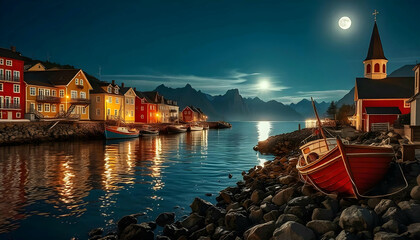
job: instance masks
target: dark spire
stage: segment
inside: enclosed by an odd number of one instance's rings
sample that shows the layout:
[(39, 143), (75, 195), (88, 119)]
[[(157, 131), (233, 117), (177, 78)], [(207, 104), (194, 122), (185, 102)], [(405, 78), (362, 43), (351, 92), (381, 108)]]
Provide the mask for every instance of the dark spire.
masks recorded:
[(384, 54), (381, 42), (377, 25), (375, 21), (373, 30), (370, 43), (368, 52), (367, 56), (365, 60), (378, 59), (386, 59), (384, 55)]

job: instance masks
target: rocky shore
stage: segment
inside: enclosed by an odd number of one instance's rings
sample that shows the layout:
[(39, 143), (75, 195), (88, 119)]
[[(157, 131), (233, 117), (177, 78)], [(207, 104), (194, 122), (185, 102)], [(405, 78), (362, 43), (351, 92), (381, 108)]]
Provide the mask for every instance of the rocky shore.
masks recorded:
[[(294, 143), (289, 143), (290, 148), (281, 157), (277, 156), (273, 161), (268, 161), (262, 166), (255, 166), (248, 171), (242, 173), (243, 179), (234, 186), (223, 189), (216, 198), (217, 203), (213, 204), (197, 197), (190, 205), (191, 212), (188, 216), (178, 217), (172, 212), (161, 213), (154, 221), (138, 223), (136, 215), (126, 216), (119, 220), (115, 230), (105, 235), (102, 228), (94, 229), (89, 233), (89, 239), (109, 240), (114, 239), (128, 240), (141, 239), (170, 239), (187, 240), (191, 239), (212, 240), (220, 239), (227, 240), (266, 240), (295, 239), (299, 240), (326, 239), (373, 239), (377, 240), (400, 239), (420, 239), (420, 162), (415, 160), (401, 164), (410, 186), (406, 190), (387, 198), (357, 199), (344, 199), (334, 195), (324, 195), (299, 180), (296, 168), (297, 159), (293, 149)], [(352, 141), (379, 142), (390, 136), (399, 142), (396, 134), (382, 133), (384, 134), (359, 135)]]

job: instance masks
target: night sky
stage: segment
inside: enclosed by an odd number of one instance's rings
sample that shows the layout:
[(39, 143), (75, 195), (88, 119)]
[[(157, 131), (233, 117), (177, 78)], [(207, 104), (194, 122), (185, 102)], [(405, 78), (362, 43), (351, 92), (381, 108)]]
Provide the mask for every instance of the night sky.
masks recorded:
[[(375, 8), (379, 12), (377, 22), (385, 54), (388, 59), (388, 73), (406, 64), (415, 64), (420, 58), (420, 36), (419, 17), (420, 1), (390, 1), (385, 0), (371, 1), (312, 1), (216, 0), (164, 1), (46, 1), (0, 0), (0, 47), (16, 46), (18, 51), (29, 57), (72, 65), (98, 77), (101, 66), (101, 79), (108, 81), (114, 79), (141, 90), (151, 90), (161, 83), (171, 87), (182, 87), (188, 82), (195, 88), (211, 94), (224, 94), (228, 89), (237, 88), (244, 97), (257, 96), (265, 100), (273, 99), (288, 103), (312, 96), (319, 100), (338, 100), (354, 86), (355, 77), (363, 76), (363, 61), (366, 56), (374, 21), (372, 14)], [(346, 31), (338, 27), (338, 19), (346, 15), (352, 19), (352, 26)], [(269, 90), (259, 90), (261, 80), (270, 83)]]

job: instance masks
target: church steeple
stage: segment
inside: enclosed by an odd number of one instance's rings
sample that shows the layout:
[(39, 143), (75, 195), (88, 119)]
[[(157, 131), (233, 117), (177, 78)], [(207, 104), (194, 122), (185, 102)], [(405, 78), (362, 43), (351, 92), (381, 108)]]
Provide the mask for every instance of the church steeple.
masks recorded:
[(365, 78), (376, 79), (383, 79), (387, 77), (386, 69), (386, 65), (388, 61), (385, 56), (384, 53), (376, 21), (376, 14), (379, 13), (375, 10), (374, 14), (375, 16), (375, 20), (368, 51), (366, 59), (363, 62), (365, 67), (364, 74)]

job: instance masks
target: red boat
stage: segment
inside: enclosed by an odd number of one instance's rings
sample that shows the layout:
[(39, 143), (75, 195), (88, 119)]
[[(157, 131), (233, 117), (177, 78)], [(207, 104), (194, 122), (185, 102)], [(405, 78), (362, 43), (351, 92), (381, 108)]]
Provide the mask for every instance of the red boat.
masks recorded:
[(346, 197), (355, 198), (359, 198), (379, 182), (385, 175), (394, 156), (394, 150), (390, 147), (363, 146), (361, 145), (345, 145), (337, 137), (337, 146), (332, 149), (316, 160), (316, 152), (309, 153), (306, 160), (303, 156), (298, 162), (297, 168), (304, 181), (309, 183), (319, 190), (325, 193), (336, 193)]

